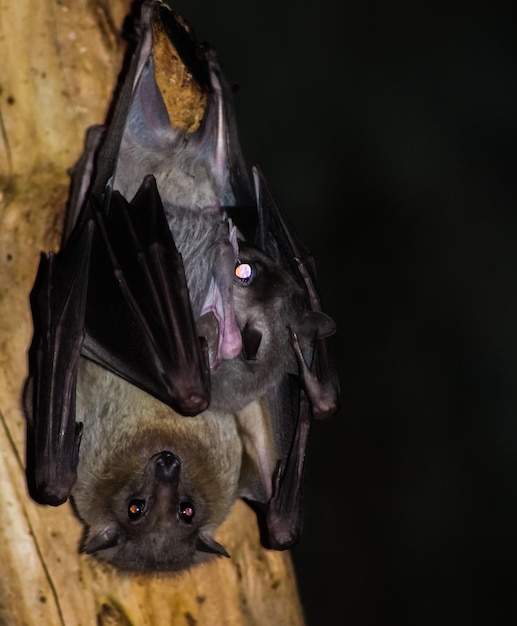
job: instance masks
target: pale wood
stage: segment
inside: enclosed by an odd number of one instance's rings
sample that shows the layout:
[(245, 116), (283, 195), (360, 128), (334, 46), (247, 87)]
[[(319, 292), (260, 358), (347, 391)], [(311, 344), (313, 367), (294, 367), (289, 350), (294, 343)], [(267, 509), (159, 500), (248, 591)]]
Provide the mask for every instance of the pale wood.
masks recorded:
[(27, 495), (24, 473), (25, 423), (21, 405), (21, 392), (27, 372), (27, 352), (32, 332), (28, 297), (42, 250), (57, 249), (69, 183), (68, 169), (74, 164), (82, 149), (85, 128), (104, 120), (118, 74), (125, 45), (117, 32), (131, 4), (126, 0), (38, 0), (0, 0), (0, 476), (0, 625), (142, 625), (299, 625), (304, 623), (290, 555), (262, 549), (259, 543), (255, 515), (239, 501), (218, 536), (232, 555), (232, 559), (219, 559), (178, 576), (165, 576), (154, 579), (122, 576), (77, 552), (82, 530), (68, 504), (57, 508), (37, 506)]

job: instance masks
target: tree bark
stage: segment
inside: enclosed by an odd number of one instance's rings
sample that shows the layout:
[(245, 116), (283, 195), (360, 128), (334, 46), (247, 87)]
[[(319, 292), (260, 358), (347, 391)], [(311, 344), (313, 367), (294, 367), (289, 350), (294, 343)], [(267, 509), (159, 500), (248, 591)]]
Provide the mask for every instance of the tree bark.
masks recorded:
[(0, 453), (0, 479), (2, 498), (0, 509), (0, 625), (155, 625), (173, 624), (234, 625), (303, 624), (303, 619), (290, 554), (265, 550), (260, 546), (255, 514), (239, 501), (217, 536), (233, 557), (220, 559), (178, 575), (165, 575), (152, 578), (122, 575), (77, 552), (83, 530), (68, 504), (57, 508), (37, 506), (28, 495), (25, 482), (25, 423), (21, 400), (23, 384), (27, 375), (27, 350), (33, 335), (28, 297), (36, 274), (40, 252), (58, 249), (69, 183), (68, 171), (82, 152), (85, 129), (92, 124), (104, 122), (121, 66), (125, 46), (119, 28), (130, 8), (130, 0), (4, 0), (0, 5)]

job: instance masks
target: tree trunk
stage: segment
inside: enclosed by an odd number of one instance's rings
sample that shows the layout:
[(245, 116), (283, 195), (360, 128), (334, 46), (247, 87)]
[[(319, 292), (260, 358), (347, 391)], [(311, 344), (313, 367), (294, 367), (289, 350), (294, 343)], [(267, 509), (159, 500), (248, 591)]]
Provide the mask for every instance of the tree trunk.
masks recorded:
[(68, 504), (57, 508), (37, 506), (28, 496), (25, 481), (25, 423), (20, 396), (27, 373), (27, 352), (32, 333), (29, 299), (41, 252), (58, 249), (69, 183), (68, 171), (82, 151), (85, 129), (92, 124), (104, 122), (121, 66), (125, 45), (118, 30), (130, 8), (130, 0), (4, 0), (0, 6), (0, 416), (0, 474), (2, 501), (0, 508), (0, 625), (101, 625), (204, 624), (231, 625), (303, 624), (303, 618), (289, 554), (265, 550), (260, 546), (255, 515), (239, 501), (217, 537), (230, 551), (232, 559), (218, 559), (181, 574), (156, 577), (123, 576), (77, 551), (83, 530)]

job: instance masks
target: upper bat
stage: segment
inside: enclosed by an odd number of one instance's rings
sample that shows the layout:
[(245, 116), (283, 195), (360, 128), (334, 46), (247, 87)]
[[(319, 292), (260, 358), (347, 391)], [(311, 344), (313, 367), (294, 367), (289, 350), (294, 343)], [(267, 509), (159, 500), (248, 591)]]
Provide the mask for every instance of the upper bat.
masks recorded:
[[(300, 533), (303, 469), (311, 415), (318, 418), (334, 414), (338, 407), (338, 381), (326, 344), (335, 324), (321, 311), (313, 259), (274, 200), (262, 172), (255, 166), (251, 183), (239, 145), (231, 92), (213, 49), (197, 45), (189, 28), (162, 1), (148, 0), (142, 4), (137, 37), (113, 112), (106, 125), (91, 128), (72, 180), (66, 227), (60, 253), (43, 255), (31, 299), (35, 331), (29, 360), (32, 396), (26, 472), (33, 497), (40, 502), (56, 505), (66, 500), (76, 484), (82, 425), (76, 418), (76, 391), (80, 357), (85, 357), (173, 408), (175, 413), (202, 421), (208, 409), (211, 416), (235, 414), (244, 457), (235, 494), (257, 504), (265, 512), (266, 544), (280, 549), (292, 546)], [(167, 450), (150, 456), (143, 473), (176, 490), (181, 457)], [(122, 558), (114, 557), (113, 544), (123, 544), (119, 530), (100, 524), (90, 541), (91, 553), (110, 549), (110, 559), (121, 567)], [(163, 468), (163, 458), (174, 467), (174, 480)], [(180, 563), (165, 569), (184, 567), (190, 563), (188, 554)], [(78, 512), (90, 525), (86, 504)], [(180, 86), (173, 87), (178, 69), (182, 71)]]

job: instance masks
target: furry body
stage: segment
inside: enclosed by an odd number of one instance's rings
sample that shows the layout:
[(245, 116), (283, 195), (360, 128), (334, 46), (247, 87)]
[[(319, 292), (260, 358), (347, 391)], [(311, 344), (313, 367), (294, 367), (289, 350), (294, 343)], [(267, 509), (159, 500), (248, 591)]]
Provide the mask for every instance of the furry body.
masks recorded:
[[(104, 369), (85, 359), (81, 359), (77, 400), (77, 419), (84, 422), (76, 483), (71, 494), (76, 510), (88, 529), (85, 546), (99, 537), (106, 537), (111, 545), (93, 550), (102, 559), (112, 562), (122, 569), (145, 571), (157, 571), (181, 569), (201, 559), (204, 553), (196, 548), (199, 535), (209, 544), (215, 530), (225, 518), (239, 493), (239, 479), (241, 468), (242, 446), (235, 417), (231, 415), (218, 416), (208, 411), (194, 418), (184, 418), (162, 403)], [(154, 480), (151, 487), (142, 484), (144, 470), (150, 458), (163, 451), (170, 451), (179, 457), (181, 463), (177, 499), (167, 491), (167, 502), (160, 503)], [(137, 498), (153, 501), (153, 506), (163, 508), (161, 514), (153, 517), (149, 524), (139, 522), (135, 524), (128, 519), (128, 503)], [(183, 524), (172, 504), (175, 500), (192, 502), (196, 514), (191, 525)]]

